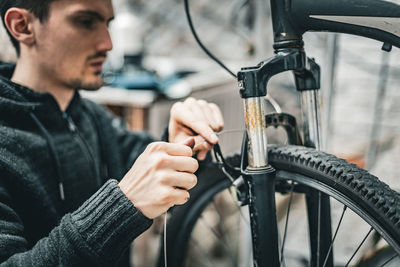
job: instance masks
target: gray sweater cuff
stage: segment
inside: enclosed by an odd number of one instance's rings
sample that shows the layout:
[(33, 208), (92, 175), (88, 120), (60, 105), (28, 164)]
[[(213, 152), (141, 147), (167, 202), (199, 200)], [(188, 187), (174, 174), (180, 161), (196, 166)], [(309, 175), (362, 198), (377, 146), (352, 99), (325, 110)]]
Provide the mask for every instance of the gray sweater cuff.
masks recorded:
[(109, 180), (88, 200), (77, 210), (71, 214), (71, 221), (87, 244), (90, 249), (96, 254), (104, 259), (109, 259), (111, 263), (115, 263), (126, 249), (127, 249), (132, 241), (151, 226), (152, 221), (146, 217), (138, 210), (134, 206), (131, 202), (120, 189), (116, 180)]

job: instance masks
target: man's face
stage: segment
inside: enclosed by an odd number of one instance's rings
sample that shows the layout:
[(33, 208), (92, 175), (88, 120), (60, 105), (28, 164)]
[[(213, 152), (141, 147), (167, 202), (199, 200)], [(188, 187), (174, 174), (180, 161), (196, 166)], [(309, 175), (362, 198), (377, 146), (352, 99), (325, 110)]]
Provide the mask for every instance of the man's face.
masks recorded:
[(102, 84), (102, 77), (101, 79), (102, 65), (106, 58), (106, 53), (112, 49), (112, 44), (108, 29), (108, 23), (114, 16), (111, 0), (57, 0), (50, 4), (48, 19), (42, 22), (35, 20), (34, 25), (36, 40), (34, 56), (43, 78), (48, 79), (56, 86), (61, 86), (73, 89), (78, 89), (97, 90)]

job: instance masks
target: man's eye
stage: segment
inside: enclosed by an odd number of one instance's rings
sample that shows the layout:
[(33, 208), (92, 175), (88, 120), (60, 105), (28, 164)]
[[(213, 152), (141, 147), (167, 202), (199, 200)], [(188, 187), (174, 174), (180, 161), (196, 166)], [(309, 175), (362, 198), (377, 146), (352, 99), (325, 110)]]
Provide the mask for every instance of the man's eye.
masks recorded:
[(94, 20), (92, 19), (82, 19), (78, 21), (80, 25), (82, 25), (84, 27), (89, 29), (94, 27)]

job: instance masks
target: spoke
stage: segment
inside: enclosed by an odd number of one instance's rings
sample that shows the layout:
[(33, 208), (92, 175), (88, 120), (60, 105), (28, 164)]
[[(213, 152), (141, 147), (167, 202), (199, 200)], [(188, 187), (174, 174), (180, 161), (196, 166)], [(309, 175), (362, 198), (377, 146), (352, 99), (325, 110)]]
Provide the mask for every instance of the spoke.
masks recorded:
[(287, 214), (286, 219), (284, 233), (281, 250), (281, 256), (280, 260), (281, 266), (283, 262), (284, 250), (285, 244), (287, 232), (289, 218), (291, 207), (293, 196), (294, 184), (293, 180), (291, 183), (290, 196), (287, 210)]
[(221, 232), (221, 238), (224, 239), (224, 243), (226, 244), (228, 251), (227, 251), (229, 254), (233, 264), (235, 265), (233, 266), (237, 266), (237, 263), (234, 256), (234, 253), (230, 245), (229, 244), (227, 237), (227, 232), (224, 226), (221, 214), (219, 211), (214, 199), (212, 203), (215, 210), (218, 215), (219, 222), (218, 224), (218, 228)]
[(233, 255), (229, 246), (229, 244), (227, 244), (215, 230), (215, 229), (208, 224), (204, 218), (202, 214), (199, 218), (200, 218), (200, 222), (201, 220), (206, 226), (213, 234), (216, 240), (220, 242), (222, 242), (221, 243), (230, 257), (230, 258), (232, 262), (236, 267), (236, 263), (234, 259)]
[(400, 255), (396, 254), (394, 255), (389, 259), (382, 265), (379, 267), (384, 267), (386, 265), (394, 259)]
[(343, 209), (340, 219), (338, 223), (338, 225), (335, 231), (335, 233), (331, 243), (327, 254), (324, 261), (323, 267), (327, 266), (326, 265), (334, 243), (340, 227), (345, 213), (347, 209), (347, 206), (344, 206)]
[(321, 192), (318, 192), (318, 220), (317, 237), (317, 266), (319, 266), (320, 262), (320, 249), (321, 231)]
[(229, 243), (227, 239), (227, 232), (225, 228), (221, 214), (215, 202), (215, 198), (212, 203), (214, 209), (218, 215), (218, 219), (219, 221), (218, 225), (218, 229), (221, 233), (220, 234), (221, 238), (223, 238), (228, 246), (229, 246)]
[[(200, 251), (203, 255), (202, 259), (203, 258), (207, 259), (210, 264), (215, 267), (215, 265), (213, 261), (210, 259), (212, 258), (200, 244), (197, 240), (192, 237), (190, 239), (194, 245), (198, 247), (198, 251)], [(211, 265), (204, 264), (203, 262), (199, 261), (200, 264), (206, 267)]]
[(250, 229), (251, 229), (250, 227), (250, 223), (248, 219), (247, 219), (243, 213), (242, 209), (241, 208), (238, 204), (236, 200), (233, 195), (232, 188), (229, 188), (229, 194), (231, 197), (233, 203), (234, 203), (240, 214), (240, 215), (246, 224), (249, 228)]
[(163, 231), (164, 235), (163, 237), (164, 253), (164, 263), (165, 267), (167, 267), (167, 212), (165, 212), (164, 219), (164, 233)]
[(351, 258), (349, 260), (345, 266), (346, 267), (347, 267), (355, 256), (366, 240), (373, 230), (372, 226), (371, 228), (360, 244), (356, 250), (353, 254)]

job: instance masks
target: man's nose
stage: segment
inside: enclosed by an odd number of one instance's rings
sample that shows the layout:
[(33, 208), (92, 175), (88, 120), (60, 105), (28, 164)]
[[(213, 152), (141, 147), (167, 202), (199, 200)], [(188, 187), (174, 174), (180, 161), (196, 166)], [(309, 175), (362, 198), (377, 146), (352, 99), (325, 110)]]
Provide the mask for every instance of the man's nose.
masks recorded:
[(108, 51), (112, 50), (113, 46), (111, 36), (109, 31), (108, 28), (106, 29), (102, 35), (102, 36), (97, 46), (97, 50), (100, 51)]

